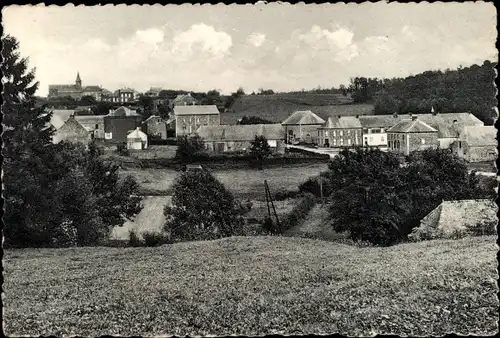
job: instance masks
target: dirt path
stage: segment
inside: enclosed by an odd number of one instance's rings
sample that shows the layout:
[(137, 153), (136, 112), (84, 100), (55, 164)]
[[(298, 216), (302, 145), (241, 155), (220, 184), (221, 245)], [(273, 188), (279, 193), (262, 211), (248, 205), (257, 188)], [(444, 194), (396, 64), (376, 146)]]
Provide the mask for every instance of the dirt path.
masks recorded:
[(336, 233), (332, 228), (330, 221), (330, 217), (328, 209), (326, 205), (317, 204), (309, 213), (303, 222), (297, 226), (287, 231), (286, 235), (292, 236), (303, 237), (312, 237), (327, 240), (334, 240), (343, 237), (343, 235)]

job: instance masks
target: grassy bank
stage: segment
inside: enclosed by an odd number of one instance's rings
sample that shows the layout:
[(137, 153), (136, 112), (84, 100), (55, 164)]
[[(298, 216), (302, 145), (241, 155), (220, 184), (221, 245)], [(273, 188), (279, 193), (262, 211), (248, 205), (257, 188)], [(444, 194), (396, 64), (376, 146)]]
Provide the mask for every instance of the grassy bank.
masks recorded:
[(310, 239), (266, 237), (236, 237), (215, 241), (183, 243), (156, 248), (100, 248), (6, 250), (4, 261), (4, 330), (7, 335), (151, 335), (174, 334), (178, 335), (235, 334), (258, 335), (271, 334), (338, 333), (350, 335), (366, 335), (374, 333), (392, 333), (406, 335), (440, 335), (451, 332), (458, 334), (494, 334), (497, 330), (498, 311), (495, 237), (483, 237), (452, 241), (433, 241), (400, 245), (388, 248), (361, 248)]

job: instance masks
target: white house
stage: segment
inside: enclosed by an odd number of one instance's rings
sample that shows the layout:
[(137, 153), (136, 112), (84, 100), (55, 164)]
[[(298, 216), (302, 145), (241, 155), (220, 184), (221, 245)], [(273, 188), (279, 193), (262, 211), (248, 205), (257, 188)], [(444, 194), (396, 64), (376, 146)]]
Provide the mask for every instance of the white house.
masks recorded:
[(127, 149), (132, 149), (136, 150), (147, 149), (148, 145), (147, 136), (144, 132), (141, 131), (139, 127), (137, 127), (134, 131), (130, 132), (127, 136)]

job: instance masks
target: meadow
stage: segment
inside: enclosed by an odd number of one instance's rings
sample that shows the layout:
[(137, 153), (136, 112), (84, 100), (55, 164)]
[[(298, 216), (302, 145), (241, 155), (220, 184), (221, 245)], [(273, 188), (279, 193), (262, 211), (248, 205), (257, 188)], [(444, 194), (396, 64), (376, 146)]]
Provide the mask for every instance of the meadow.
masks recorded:
[[(307, 164), (303, 164), (285, 165), (272, 167), (267, 167), (262, 170), (251, 169), (247, 168), (243, 169), (226, 169), (210, 170), (214, 175), (218, 179), (232, 192), (237, 199), (245, 199), (265, 201), (264, 180), (267, 180), (269, 186), (272, 194), (282, 191), (297, 190), (299, 185), (310, 177), (315, 176), (328, 168), (328, 163), (321, 163)], [(128, 168), (121, 171), (121, 175), (130, 175), (136, 179), (141, 187), (148, 195), (163, 194), (171, 194), (170, 189), (175, 179), (180, 172), (173, 169), (165, 168), (160, 169), (152, 168)]]
[(12, 249), (4, 251), (3, 317), (5, 335), (10, 336), (69, 335), (92, 336), (104, 335), (139, 336), (178, 335), (218, 335), (317, 334), (338, 333), (351, 336), (386, 334), (417, 336), (443, 335), (447, 333), (462, 335), (494, 335), (498, 330), (497, 266), (495, 236), (403, 244), (387, 248), (371, 247), (366, 248), (310, 239), (279, 237), (234, 237), (213, 241), (188, 242), (151, 248), (117, 248), (93, 247), (58, 249)]

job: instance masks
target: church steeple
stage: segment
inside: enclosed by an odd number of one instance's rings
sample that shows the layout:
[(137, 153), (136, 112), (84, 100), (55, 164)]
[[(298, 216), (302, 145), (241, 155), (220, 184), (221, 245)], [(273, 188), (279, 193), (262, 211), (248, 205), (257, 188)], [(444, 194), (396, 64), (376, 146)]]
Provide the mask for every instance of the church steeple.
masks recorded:
[(82, 86), (82, 82), (78, 71), (77, 73), (76, 84), (77, 88), (80, 88), (80, 90)]

